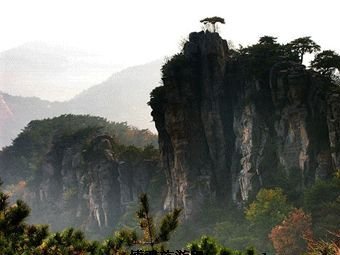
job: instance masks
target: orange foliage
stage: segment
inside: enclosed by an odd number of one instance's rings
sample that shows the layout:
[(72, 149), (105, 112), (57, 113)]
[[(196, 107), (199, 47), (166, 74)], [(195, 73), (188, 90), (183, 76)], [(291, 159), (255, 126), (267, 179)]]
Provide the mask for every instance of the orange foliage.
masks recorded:
[(327, 241), (322, 240), (316, 241), (313, 240), (309, 243), (308, 252), (306, 255), (340, 255), (340, 231), (335, 232), (337, 233), (329, 233), (333, 236), (333, 240)]
[(269, 236), (273, 243), (274, 248), (279, 255), (297, 255), (301, 254), (307, 250), (308, 242), (312, 240), (313, 236), (311, 226), (312, 226), (311, 219), (311, 215), (307, 214), (301, 209), (294, 209), (284, 221), (280, 224), (274, 227), (271, 232)]

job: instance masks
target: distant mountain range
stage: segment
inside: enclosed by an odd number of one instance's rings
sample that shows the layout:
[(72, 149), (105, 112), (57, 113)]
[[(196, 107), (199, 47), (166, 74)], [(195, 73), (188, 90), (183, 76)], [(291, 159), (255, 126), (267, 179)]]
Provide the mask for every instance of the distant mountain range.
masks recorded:
[(39, 42), (30, 42), (0, 53), (0, 90), (6, 93), (19, 96), (37, 97), (51, 101), (64, 101), (70, 99), (84, 89), (89, 87), (105, 79), (115, 71), (122, 69), (122, 66), (118, 66), (104, 56), (97, 53), (82, 51), (68, 46)]
[[(106, 118), (111, 121), (120, 122), (126, 122), (130, 125), (143, 129), (155, 130), (150, 113), (151, 109), (147, 105), (149, 98), (149, 94), (153, 88), (158, 86), (161, 79), (159, 72), (163, 61), (159, 60), (147, 64), (131, 67), (115, 73), (105, 81), (86, 90), (69, 100), (64, 102), (52, 102), (35, 97), (12, 96), (8, 91), (4, 90), (4, 80), (0, 79), (0, 87), (2, 91), (0, 94), (0, 147), (8, 145), (27, 124), (32, 120), (53, 117), (63, 114), (87, 114)], [(30, 62), (29, 54), (24, 53), (21, 55), (18, 53), (16, 61), (20, 63), (20, 56), (24, 57), (26, 62)], [(0, 57), (0, 68), (2, 71), (8, 67), (4, 68), (3, 53)], [(29, 90), (23, 82), (21, 91)], [(27, 68), (27, 76), (31, 73), (35, 76), (33, 69), (29, 72)], [(44, 68), (42, 63), (38, 63), (38, 69)], [(17, 91), (21, 88), (18, 83)], [(13, 65), (13, 72), (17, 71)], [(52, 61), (63, 61), (59, 59)], [(50, 85), (46, 87), (50, 90)], [(52, 77), (50, 82), (53, 83)], [(47, 58), (46, 62), (50, 61)]]
[(149, 95), (153, 88), (158, 87), (161, 79), (160, 72), (162, 61), (159, 60), (143, 65), (131, 67), (114, 74), (106, 81), (98, 85), (94, 86), (83, 92), (69, 101), (63, 104), (65, 111), (75, 114), (88, 114), (105, 117), (110, 120), (119, 122), (126, 121), (130, 124), (140, 128), (146, 128), (155, 131), (154, 125), (150, 114), (151, 108), (146, 104), (149, 100)]

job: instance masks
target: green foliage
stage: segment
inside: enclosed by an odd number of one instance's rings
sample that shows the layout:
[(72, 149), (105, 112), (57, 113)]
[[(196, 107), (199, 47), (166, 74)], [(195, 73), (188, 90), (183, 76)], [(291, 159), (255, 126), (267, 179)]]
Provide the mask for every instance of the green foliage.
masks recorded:
[(213, 16), (215, 17), (208, 17), (201, 20), (199, 21), (204, 24), (207, 30), (213, 32), (217, 32), (217, 23), (225, 24), (225, 19), (217, 16)]
[(286, 196), (283, 193), (282, 189), (278, 188), (273, 189), (261, 189), (257, 195), (256, 200), (249, 205), (245, 212), (247, 220), (248, 220), (254, 225), (259, 227), (264, 228), (269, 231), (273, 227), (282, 221), (292, 209), (292, 207), (287, 200)]
[(125, 229), (123, 229), (123, 230), (115, 232), (115, 234), (113, 238), (108, 239), (104, 241), (100, 249), (101, 253), (101, 254), (105, 254), (109, 255), (114, 254), (126, 254), (126, 250), (127, 248), (133, 246), (135, 242), (136, 244), (137, 238), (137, 236), (135, 232), (131, 230)]
[(39, 179), (40, 175), (39, 171), (42, 160), (46, 153), (53, 146), (59, 149), (62, 149), (78, 143), (83, 145), (85, 152), (89, 147), (94, 137), (101, 135), (107, 135), (113, 137), (117, 149), (118, 145), (130, 146), (134, 146), (141, 148), (148, 146), (149, 150), (145, 152), (150, 152), (150, 146), (158, 147), (157, 136), (146, 130), (139, 130), (129, 126), (125, 123), (121, 123), (109, 122), (103, 118), (84, 115), (63, 115), (50, 119), (35, 121), (31, 121), (13, 142), (12, 146), (6, 147), (0, 153), (0, 168), (6, 180), (6, 184), (16, 183), (22, 180), (30, 180), (28, 183), (34, 185)]
[(304, 37), (298, 38), (292, 41), (286, 45), (287, 50), (291, 52), (292, 54), (296, 55), (299, 60), (300, 63), (303, 63), (303, 57), (305, 54), (306, 53), (311, 53), (320, 51), (321, 47), (312, 40), (310, 36), (306, 36), (308, 37)]
[(255, 237), (257, 237), (257, 233), (251, 232), (250, 223), (244, 218), (243, 209), (233, 204), (228, 205), (224, 205), (220, 203), (205, 203), (201, 211), (191, 218), (186, 220), (180, 225), (168, 245), (175, 250), (178, 247), (182, 247), (187, 243), (197, 239), (204, 235), (210, 236), (218, 241), (222, 245), (234, 249), (243, 249), (249, 245), (253, 245), (257, 247), (258, 241)]
[(170, 240), (170, 234), (177, 228), (178, 224), (178, 219), (180, 215), (181, 210), (179, 209), (174, 209), (173, 212), (169, 213), (167, 213), (161, 221), (158, 236), (156, 237), (156, 241), (159, 242), (166, 242)]
[(288, 200), (296, 206), (298, 206), (302, 204), (303, 194), (302, 179), (303, 179), (301, 170), (297, 168), (294, 168), (286, 169), (281, 165), (279, 164), (278, 168), (277, 166), (277, 171), (273, 171), (273, 174), (271, 182), (273, 184), (268, 188), (273, 188), (277, 187), (282, 189), (285, 195), (287, 196)]
[(326, 238), (330, 231), (335, 231), (339, 230), (340, 226), (340, 221), (339, 217), (340, 213), (340, 178), (338, 172), (334, 176), (331, 180), (319, 180), (313, 185), (309, 187), (305, 190), (304, 197), (304, 208), (312, 214), (314, 234), (319, 238)]
[(166, 98), (166, 86), (170, 86), (174, 83), (183, 83), (189, 81), (193, 79), (193, 73), (194, 63), (189, 63), (187, 59), (183, 53), (179, 53), (170, 58), (166, 60), (164, 65), (163, 65), (161, 70), (162, 74), (162, 80), (163, 86), (156, 87), (150, 94), (150, 100), (148, 103), (152, 108), (154, 113), (162, 110), (167, 101)]
[(147, 195), (144, 192), (140, 197), (140, 207), (137, 213), (137, 217), (139, 221), (139, 225), (143, 232), (143, 239), (139, 241), (140, 244), (145, 245), (149, 245), (152, 251), (157, 247), (157, 245), (161, 248), (160, 244), (169, 241), (170, 235), (177, 227), (181, 209), (175, 209), (171, 212), (168, 213), (161, 219), (158, 230), (157, 229), (154, 223), (154, 219), (150, 213), (150, 209)]
[(91, 242), (85, 239), (83, 232), (70, 228), (65, 230), (60, 233), (59, 232), (51, 235), (46, 239), (45, 239), (40, 247), (41, 253), (45, 255), (63, 255), (84, 254), (88, 253), (93, 254), (97, 249), (99, 244)]
[(216, 240), (211, 237), (207, 236), (202, 236), (199, 241), (194, 241), (190, 243), (187, 244), (187, 247), (190, 252), (201, 251), (203, 251), (203, 254), (208, 255), (252, 255), (256, 254), (254, 248), (248, 248), (243, 252), (242, 252), (238, 250), (233, 250), (226, 247), (221, 246), (220, 244), (216, 242)]
[(145, 193), (140, 198), (140, 207), (137, 213), (141, 228), (144, 232), (143, 238), (139, 241), (135, 231), (126, 228), (116, 232), (113, 237), (103, 241), (102, 243), (87, 240), (83, 232), (72, 228), (65, 229), (65, 231), (49, 234), (47, 226), (32, 225), (32, 226), (23, 223), (29, 214), (30, 210), (26, 204), (20, 200), (10, 207), (8, 200), (9, 196), (0, 191), (0, 254), (13, 255), (21, 254), (52, 255), (74, 255), (78, 254), (109, 255), (127, 254), (127, 248), (137, 245), (149, 246), (153, 249), (163, 249), (162, 243), (169, 241), (171, 233), (177, 228), (179, 216), (181, 210), (177, 209), (170, 212), (163, 217), (158, 227), (154, 224), (154, 220), (150, 213), (149, 201)]
[(251, 223), (251, 230), (253, 234), (257, 239), (256, 246), (260, 249), (269, 251), (273, 250), (273, 248), (269, 241), (268, 236), (272, 228), (282, 221), (289, 213), (293, 209), (292, 205), (288, 202), (286, 197), (283, 193), (282, 189), (278, 188), (272, 189), (261, 189), (258, 193), (254, 202), (251, 203), (245, 210), (245, 216), (247, 220)]
[(284, 46), (277, 43), (275, 37), (265, 36), (260, 38), (258, 43), (253, 45), (239, 50), (240, 54), (238, 59), (241, 63), (245, 70), (246, 74), (248, 78), (254, 78), (263, 80), (267, 80), (269, 77), (270, 69), (277, 63), (284, 59), (285, 53)]
[(311, 62), (311, 67), (322, 74), (331, 77), (331, 75), (333, 75), (336, 70), (340, 71), (340, 55), (335, 52), (331, 50), (325, 50), (316, 55), (315, 59)]
[(190, 243), (187, 246), (190, 252), (198, 251), (202, 251), (207, 255), (214, 255), (218, 254), (221, 249), (214, 239), (213, 239), (210, 237), (206, 236), (202, 236), (202, 237), (199, 241)]
[(152, 108), (153, 109), (162, 109), (162, 106), (165, 102), (165, 88), (164, 86), (160, 86), (153, 89), (150, 94), (150, 100), (148, 103)]
[(15, 201), (17, 202), (10, 206), (9, 199), (10, 197), (4, 193), (0, 189), (0, 254), (12, 255), (17, 254), (31, 254), (36, 251), (37, 246), (41, 244), (43, 239), (47, 236), (48, 233), (47, 226), (30, 226), (25, 223), (30, 211), (29, 207), (21, 200)]
[[(163, 84), (167, 84), (172, 81), (175, 82), (183, 82), (188, 80), (191, 78), (188, 75), (190, 71), (190, 66), (187, 59), (183, 53), (175, 54), (172, 58), (168, 59), (162, 67), (161, 72), (162, 70), (162, 80)], [(158, 93), (162, 94), (162, 91), (158, 91)]]
[(212, 235), (222, 244), (231, 248), (236, 249), (240, 249), (247, 246), (251, 244), (257, 245), (257, 241), (254, 237), (254, 235), (251, 231), (249, 224), (244, 220), (231, 219), (227, 219), (221, 222), (217, 222), (214, 227)]
[(262, 36), (261, 38), (260, 36), (259, 43), (259, 44), (263, 44), (272, 45), (277, 44), (277, 37), (269, 36)]

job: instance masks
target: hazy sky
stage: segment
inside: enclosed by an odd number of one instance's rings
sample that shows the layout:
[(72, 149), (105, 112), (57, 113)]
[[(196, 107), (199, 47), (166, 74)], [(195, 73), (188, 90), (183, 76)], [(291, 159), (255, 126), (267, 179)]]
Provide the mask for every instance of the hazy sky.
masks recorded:
[(222, 36), (227, 39), (245, 45), (256, 42), (260, 35), (273, 35), (279, 37), (279, 41), (286, 42), (297, 37), (309, 35), (325, 49), (329, 48), (340, 52), (340, 39), (339, 30), (340, 0), (326, 0), (320, 1), (308, 0), (240, 0), (236, 1), (218, 0), (203, 1), (199, 0), (99, 0), (93, 1), (79, 0), (0, 0), (1, 13), (0, 18), (0, 28), (1, 34), (0, 51), (8, 49), (29, 41), (54, 41), (59, 43), (103, 52), (116, 63), (127, 65), (144, 63), (178, 51), (180, 42), (189, 32), (201, 30), (199, 20), (207, 16), (220, 16), (226, 18), (226, 25), (220, 28)]

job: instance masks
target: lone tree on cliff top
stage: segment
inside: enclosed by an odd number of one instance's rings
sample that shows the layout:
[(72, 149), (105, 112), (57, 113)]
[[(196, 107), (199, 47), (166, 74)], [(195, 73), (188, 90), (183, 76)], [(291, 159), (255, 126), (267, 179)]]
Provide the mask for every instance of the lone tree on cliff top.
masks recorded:
[(217, 32), (218, 28), (217, 23), (225, 24), (225, 22), (224, 18), (219, 17), (216, 16), (212, 17), (208, 17), (201, 20), (199, 21), (204, 24), (206, 30), (213, 32)]
[(325, 50), (316, 55), (315, 59), (311, 62), (311, 67), (317, 71), (318, 71), (324, 75), (330, 76), (330, 77), (335, 74), (336, 70), (340, 72), (340, 55), (335, 52), (331, 50)]
[(321, 47), (312, 40), (310, 36), (306, 36), (308, 37), (304, 37), (298, 38), (292, 41), (285, 46), (294, 54), (296, 54), (301, 64), (303, 61), (303, 57), (305, 54), (306, 53), (311, 53), (320, 51)]

